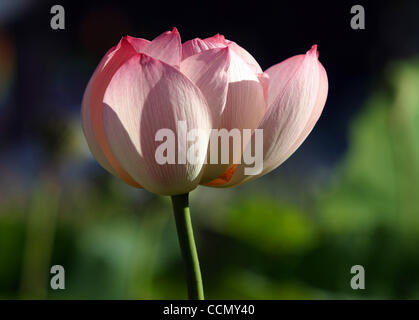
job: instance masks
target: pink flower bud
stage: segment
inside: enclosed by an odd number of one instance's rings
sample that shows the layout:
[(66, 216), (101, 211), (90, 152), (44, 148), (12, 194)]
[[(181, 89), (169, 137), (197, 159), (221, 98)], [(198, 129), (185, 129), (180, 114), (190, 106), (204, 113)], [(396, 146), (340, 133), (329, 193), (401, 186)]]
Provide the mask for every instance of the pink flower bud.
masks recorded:
[[(328, 86), (326, 72), (318, 60), (316, 45), (305, 55), (298, 55), (272, 67), (263, 73), (256, 60), (244, 49), (220, 35), (205, 39), (194, 39), (181, 44), (179, 32), (175, 28), (151, 41), (127, 36), (121, 39), (120, 43), (109, 51), (99, 64), (90, 80), (83, 98), (82, 109), (83, 129), (91, 152), (103, 167), (129, 184), (155, 193), (169, 195), (187, 193), (201, 184), (220, 187), (234, 186), (263, 175), (277, 167), (295, 151), (311, 131), (320, 115), (326, 100)], [(209, 158), (209, 142), (211, 129), (250, 129), (250, 133), (257, 129), (263, 129), (263, 168), (258, 175), (246, 175), (244, 162), (238, 164), (232, 159), (227, 163), (206, 164), (204, 160)], [(165, 141), (158, 137), (161, 130), (172, 130), (176, 141), (176, 162), (161, 164), (156, 159), (156, 152)], [(193, 145), (200, 161), (192, 163), (177, 161), (185, 156), (187, 145), (179, 142), (190, 130), (199, 130), (204, 133)], [(254, 149), (255, 140), (254, 134), (241, 142), (239, 158), (250, 148)]]

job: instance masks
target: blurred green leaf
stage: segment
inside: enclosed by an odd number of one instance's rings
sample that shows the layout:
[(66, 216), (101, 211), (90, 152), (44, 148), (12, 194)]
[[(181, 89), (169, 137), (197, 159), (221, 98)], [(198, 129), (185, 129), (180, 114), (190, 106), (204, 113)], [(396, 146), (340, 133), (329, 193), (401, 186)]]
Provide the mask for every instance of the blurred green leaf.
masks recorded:
[(419, 207), (417, 203), (417, 193), (419, 188), (419, 65), (417, 61), (395, 65), (388, 73), (388, 86), (374, 94), (368, 101), (365, 112), (361, 113), (354, 122), (350, 134), (350, 144), (348, 153), (335, 179), (334, 187), (319, 201), (319, 211), (327, 228), (331, 228), (337, 232), (347, 230), (360, 230), (373, 228), (378, 224), (384, 224), (393, 228), (401, 230), (411, 229), (419, 231)]
[(276, 255), (280, 253), (291, 252), (295, 253), (306, 250), (312, 246), (316, 240), (316, 236), (311, 219), (305, 213), (293, 206), (281, 203), (276, 200), (265, 197), (255, 196), (254, 198), (241, 201), (233, 202), (225, 213), (213, 216), (213, 225), (216, 230), (224, 234), (229, 235), (271, 254)]

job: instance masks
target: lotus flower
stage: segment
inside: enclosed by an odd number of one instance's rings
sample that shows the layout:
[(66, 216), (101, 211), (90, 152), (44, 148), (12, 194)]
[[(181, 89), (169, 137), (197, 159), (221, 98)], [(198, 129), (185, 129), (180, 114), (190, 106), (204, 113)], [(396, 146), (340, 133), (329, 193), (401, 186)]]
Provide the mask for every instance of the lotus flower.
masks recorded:
[[(305, 54), (292, 57), (263, 71), (255, 59), (243, 48), (219, 35), (204, 39), (195, 38), (182, 44), (178, 30), (174, 28), (151, 41), (127, 36), (106, 53), (89, 82), (83, 98), (82, 109), (83, 129), (90, 149), (97, 161), (108, 171), (133, 186), (146, 189), (154, 193), (166, 195), (186, 194), (200, 184), (216, 187), (231, 187), (250, 181), (267, 173), (279, 166), (299, 147), (313, 128), (323, 109), (327, 97), (328, 85), (326, 72), (318, 59), (316, 44)], [(208, 155), (211, 129), (249, 129), (254, 133), (256, 129), (263, 129), (263, 169), (256, 175), (246, 175), (244, 161), (219, 164), (206, 164)], [(178, 138), (193, 129), (198, 129), (205, 134), (193, 145), (199, 154), (197, 163), (186, 163), (158, 164), (155, 157), (156, 150), (162, 142), (156, 139), (156, 133), (163, 128), (171, 129)], [(254, 134), (240, 146), (240, 155), (255, 147), (256, 140)], [(185, 146), (177, 146), (177, 155), (185, 151)], [(181, 129), (177, 124), (181, 120), (186, 125)]]

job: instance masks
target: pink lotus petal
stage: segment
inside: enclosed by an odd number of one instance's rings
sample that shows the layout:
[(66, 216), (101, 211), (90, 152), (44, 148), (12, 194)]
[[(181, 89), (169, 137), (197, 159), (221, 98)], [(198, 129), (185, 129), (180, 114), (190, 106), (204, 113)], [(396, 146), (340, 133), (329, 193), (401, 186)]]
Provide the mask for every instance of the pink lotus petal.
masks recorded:
[[(255, 179), (273, 170), (285, 161), (301, 144), (315, 125), (323, 109), (326, 100), (328, 88), (326, 71), (318, 60), (317, 46), (313, 46), (306, 54), (292, 57), (270, 68), (266, 72), (270, 78), (270, 84), (268, 92), (268, 109), (259, 127), (263, 132), (263, 158), (264, 166), (263, 170), (259, 175), (249, 176), (244, 175), (244, 164), (238, 165), (230, 181), (220, 187), (235, 186)], [(254, 136), (248, 146), (254, 150)]]
[(145, 39), (132, 37), (130, 36), (126, 36), (126, 40), (131, 44), (136, 51), (137, 53), (141, 53), (151, 42), (150, 41)]
[(174, 30), (165, 32), (153, 40), (139, 52), (144, 53), (156, 59), (158, 59), (172, 66), (179, 67), (182, 56), (182, 46), (180, 36), (178, 30), (175, 28), (172, 29)]
[[(243, 134), (242, 129), (253, 129), (257, 128), (266, 110), (266, 102), (264, 96), (264, 89), (257, 76), (250, 68), (234, 51), (229, 48), (230, 56), (230, 65), (228, 71), (229, 83), (226, 104), (223, 112), (221, 116), (221, 121), (218, 127), (229, 131), (233, 129), (240, 129), (242, 136), (242, 146), (246, 146), (249, 141)], [(218, 153), (219, 159), (218, 164), (207, 164), (205, 171), (201, 184), (205, 184), (220, 176), (231, 167), (235, 163), (240, 160), (242, 149), (235, 155), (231, 145), (228, 153), (230, 154), (230, 162), (226, 164), (221, 164), (221, 148)]]
[(272, 83), (278, 83), (270, 85), (269, 96), (272, 92), (272, 99), (269, 105), (267, 114), (261, 124), (264, 129), (264, 141), (267, 147), (264, 153), (264, 173), (271, 171), (285, 161), (289, 156), (302, 142), (314, 126), (324, 106), (328, 88), (324, 68), (318, 60), (317, 46), (315, 46), (305, 54), (289, 59), (278, 65), (272, 67), (265, 72), (269, 74)]
[(199, 38), (194, 38), (196, 39), (189, 40), (185, 42), (182, 46), (182, 60), (184, 60), (189, 57), (193, 55), (197, 54), (210, 49), (210, 48), (205, 41)]
[(224, 36), (218, 34), (214, 36), (203, 40), (199, 38), (192, 39), (186, 42), (182, 45), (182, 60), (183, 60), (191, 56), (202, 52), (208, 50), (218, 48), (225, 48), (229, 45), (230, 41), (225, 40)]
[[(324, 106), (326, 102), (328, 91), (328, 81), (327, 74), (323, 66), (319, 62), (320, 81), (318, 95), (315, 104), (313, 108), (309, 119), (301, 133), (299, 137), (295, 141), (294, 143), (285, 154), (284, 157), (286, 159), (296, 151), (301, 144), (302, 144), (314, 127), (320, 116), (323, 110)], [(318, 51), (317, 54), (318, 57)]]
[(212, 113), (212, 118), (214, 127), (217, 128), (226, 103), (228, 84), (228, 71), (230, 63), (230, 56), (228, 48), (217, 48), (205, 51), (190, 57), (181, 62), (181, 72), (190, 78), (201, 91), (206, 98)]
[(236, 43), (232, 41), (226, 39), (223, 35), (218, 34), (212, 37), (204, 39), (209, 47), (221, 47), (228, 46), (241, 58), (246, 62), (254, 73), (258, 74), (263, 72), (258, 63), (250, 53)]
[[(202, 174), (203, 164), (178, 164), (178, 158), (175, 164), (158, 164), (155, 157), (157, 147), (163, 143), (154, 139), (159, 129), (170, 129), (178, 135), (177, 122), (182, 120), (186, 122), (186, 130), (200, 128), (209, 134), (211, 126), (209, 111), (205, 98), (197, 87), (185, 76), (175, 68), (163, 62), (143, 54), (137, 54), (122, 65), (113, 77), (105, 94), (103, 120), (107, 138), (110, 146), (117, 159), (130, 175), (146, 189), (154, 193), (168, 195), (184, 193), (191, 191), (198, 185)], [(208, 139), (199, 142), (199, 150), (205, 160), (208, 143)]]
[(203, 40), (207, 43), (207, 44), (213, 48), (220, 48), (225, 47), (232, 43), (232, 42), (226, 39), (225, 39), (224, 35), (218, 34), (214, 35)]
[(259, 74), (263, 72), (256, 60), (255, 60), (251, 54), (234, 42), (226, 39), (223, 35), (217, 34), (213, 36), (205, 39), (196, 38), (188, 41), (183, 44), (183, 53), (182, 60), (183, 60), (193, 55), (210, 49), (230, 47), (234, 52), (248, 64), (250, 68), (255, 74)]
[(266, 73), (259, 73), (261, 74), (257, 74), (257, 77), (262, 86), (263, 90), (263, 92), (266, 104), (268, 105), (268, 95), (270, 79), (268, 74)]
[(132, 179), (120, 165), (116, 159), (109, 146), (106, 139), (102, 121), (102, 104), (105, 91), (114, 73), (126, 60), (135, 55), (135, 51), (124, 37), (117, 46), (108, 51), (98, 66), (89, 82), (83, 97), (82, 106), (82, 122), (83, 130), (85, 134), (87, 142), (92, 153), (98, 161), (106, 170), (119, 177), (129, 184), (138, 187), (142, 187)]
[(230, 50), (230, 66), (228, 71), (229, 75), (229, 85), (226, 104), (221, 120), (221, 128), (231, 129), (235, 128), (242, 129), (253, 129), (257, 128), (265, 112), (266, 106), (264, 97), (263, 88), (257, 76), (243, 60), (232, 50)]
[(234, 42), (231, 42), (231, 44), (229, 44), (229, 47), (244, 60), (255, 74), (258, 74), (263, 72), (261, 68), (258, 63), (250, 53), (244, 49)]

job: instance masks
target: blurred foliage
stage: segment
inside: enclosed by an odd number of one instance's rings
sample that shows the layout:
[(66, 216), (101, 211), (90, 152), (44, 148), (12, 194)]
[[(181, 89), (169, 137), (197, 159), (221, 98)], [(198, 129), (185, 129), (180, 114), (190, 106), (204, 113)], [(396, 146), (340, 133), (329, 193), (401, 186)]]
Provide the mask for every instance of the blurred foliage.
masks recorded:
[(418, 203), (419, 173), (419, 61), (414, 61), (395, 64), (388, 71), (384, 88), (376, 91), (369, 100), (365, 111), (354, 121), (350, 135), (351, 144), (341, 167), (337, 173), (331, 189), (318, 200), (318, 209), (320, 225), (347, 256), (346, 260), (363, 264), (367, 271), (369, 294), (376, 297), (393, 298), (419, 298), (419, 257), (417, 249), (419, 242), (419, 207)]
[(351, 144), (345, 160), (332, 191), (322, 200), (328, 204), (322, 206), (322, 211), (327, 227), (338, 231), (344, 229), (374, 228), (379, 224), (392, 227), (397, 231), (419, 231), (419, 209), (417, 203), (417, 192), (419, 186), (419, 64), (411, 62), (395, 66), (388, 72), (388, 82), (386, 88), (375, 93), (369, 101), (365, 110), (353, 124), (350, 138)]
[[(419, 214), (417, 195), (419, 185), (419, 62), (413, 61), (396, 64), (390, 69), (381, 88), (376, 89), (363, 110), (356, 118), (351, 127), (348, 151), (338, 168), (333, 169), (330, 181), (321, 192), (313, 194), (309, 207), (284, 199), (274, 198), (262, 190), (249, 192), (245, 186), (232, 190), (218, 190), (203, 188), (193, 192), (191, 203), (207, 297), (214, 299), (284, 299), (419, 298)], [(67, 156), (53, 157), (40, 173), (37, 182), (27, 186), (29, 192), (13, 199), (0, 199), (0, 298), (111, 299), (186, 298), (184, 275), (169, 199), (130, 188), (101, 170), (90, 167), (76, 178), (69, 160), (81, 164), (89, 161), (70, 158), (68, 148), (60, 146)], [(49, 267), (55, 264), (64, 265), (66, 273), (66, 291), (49, 290)], [(350, 287), (351, 265), (362, 264), (366, 271), (366, 290), (353, 291)], [(275, 180), (264, 179), (270, 188), (275, 188)], [(76, 147), (75, 139), (63, 139)], [(76, 125), (76, 137), (81, 129)]]

